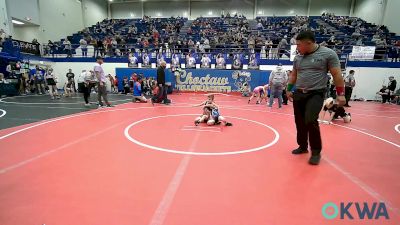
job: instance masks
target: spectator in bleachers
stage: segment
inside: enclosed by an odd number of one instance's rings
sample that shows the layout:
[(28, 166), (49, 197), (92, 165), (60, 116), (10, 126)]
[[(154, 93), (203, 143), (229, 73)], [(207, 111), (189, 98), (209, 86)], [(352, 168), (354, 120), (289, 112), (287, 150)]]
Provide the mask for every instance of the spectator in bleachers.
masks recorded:
[(374, 59), (377, 60), (384, 60), (386, 55), (386, 50), (387, 46), (386, 39), (382, 37), (381, 38), (375, 41), (376, 47)]
[(360, 30), (358, 29), (357, 29), (352, 33), (351, 37), (356, 40), (357, 39), (361, 36)]
[(399, 48), (396, 46), (395, 45), (394, 40), (392, 43), (392, 46), (389, 47), (388, 52), (388, 57), (391, 58), (391, 62), (398, 62), (400, 52), (399, 54)]
[(277, 37), (273, 37), (275, 38), (272, 41), (273, 43), (271, 51), (272, 59), (278, 59), (279, 55), (278, 46), (280, 41), (279, 40)]
[(50, 39), (48, 42), (48, 47), (49, 51), (48, 53), (52, 55), (53, 59), (54, 57), (54, 55), (57, 49), (57, 47), (56, 43), (53, 43)]
[(195, 68), (196, 65), (196, 61), (194, 57), (193, 57), (191, 53), (189, 53), (186, 58), (186, 67), (189, 68)]
[(290, 40), (290, 45), (296, 45), (296, 40), (297, 34), (293, 36)]
[(258, 22), (257, 27), (258, 30), (262, 30), (264, 28), (262, 23), (260, 22)]
[(122, 56), (121, 50), (118, 48), (116, 48), (114, 52), (114, 56), (118, 57)]
[(327, 42), (328, 46), (331, 48), (335, 46), (336, 44), (336, 40), (334, 35), (332, 35)]
[(149, 42), (147, 38), (144, 38), (142, 41), (142, 45), (144, 49), (147, 49), (149, 46)]
[(363, 39), (360, 35), (360, 38), (359, 36), (356, 42), (356, 45), (359, 46), (363, 46)]
[(134, 55), (136, 54), (131, 54), (133, 53), (129, 54), (129, 59), (128, 57), (130, 65), (128, 66), (137, 67), (138, 60), (136, 56)]
[(256, 55), (255, 54), (251, 54), (250, 56), (249, 63), (249, 68), (257, 68), (258, 64), (257, 66), (257, 62)]
[(281, 56), (285, 54), (286, 54), (286, 48), (288, 44), (288, 43), (286, 39), (288, 37), (284, 36), (284, 38), (282, 38), (278, 45), (279, 58), (283, 57)]
[(198, 51), (197, 52), (201, 53), (205, 53), (205, 51), (204, 44), (202, 43), (200, 43), (198, 47)]
[(83, 58), (84, 57), (87, 57), (87, 41), (83, 38), (81, 38), (80, 41), (79, 41), (82, 53)]
[(211, 60), (207, 54), (203, 54), (201, 61), (201, 67), (204, 68), (210, 68)]
[(211, 48), (210, 43), (208, 39), (209, 38), (204, 38), (204, 42), (203, 43), (205, 51), (206, 52), (210, 52), (210, 46)]
[(142, 65), (146, 67), (148, 67), (150, 64), (150, 59), (147, 53), (148, 52), (144, 52), (142, 56)]
[(236, 54), (234, 57), (233, 64), (233, 68), (236, 69), (241, 69), (242, 67), (241, 57), (240, 54)]
[(376, 40), (375, 43), (378, 49), (379, 48), (385, 48), (387, 46), (386, 39), (382, 37), (381, 38)]
[(0, 46), (2, 46), (4, 41), (5, 41), (8, 36), (4, 30), (2, 29), (0, 29)]
[(160, 51), (157, 55), (157, 66), (160, 66), (160, 64), (162, 61), (166, 61), (164, 59), (164, 56), (162, 52)]
[(216, 58), (216, 65), (217, 63), (216, 68), (219, 69), (225, 69), (225, 60), (222, 54), (220, 53), (219, 53)]
[(373, 36), (371, 40), (373, 42), (375, 42), (381, 39), (381, 38), (378, 32), (376, 32)]
[(64, 50), (67, 55), (67, 57), (72, 57), (72, 46), (70, 41), (66, 38), (63, 42), (64, 48)]
[(248, 48), (250, 49), (254, 49), (255, 47), (255, 40), (253, 36), (250, 36), (248, 40)]
[(104, 46), (103, 41), (102, 41), (99, 39), (97, 39), (96, 44), (94, 46), (94, 57), (100, 56), (104, 57)]
[(174, 53), (172, 56), (171, 61), (171, 67), (172, 71), (176, 71), (175, 70), (180, 67), (180, 62), (179, 55)]
[(265, 45), (266, 57), (269, 58), (270, 56), (269, 57), (270, 53), (271, 48), (272, 50), (273, 44), (273, 43), (271, 39), (269, 38), (271, 37), (268, 37), (265, 43)]
[(188, 40), (187, 45), (189, 49), (189, 51), (191, 51), (195, 49), (195, 44), (192, 39), (189, 39), (189, 42)]

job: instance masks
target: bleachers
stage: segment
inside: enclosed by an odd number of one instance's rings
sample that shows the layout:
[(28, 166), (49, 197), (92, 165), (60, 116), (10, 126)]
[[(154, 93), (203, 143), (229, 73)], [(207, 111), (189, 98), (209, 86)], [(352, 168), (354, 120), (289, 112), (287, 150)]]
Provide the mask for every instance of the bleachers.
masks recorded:
[[(147, 38), (151, 41), (152, 29), (156, 29), (160, 35), (159, 39), (164, 39), (170, 36), (175, 36), (176, 34), (167, 31), (166, 27), (170, 25), (176, 25), (183, 26), (183, 23), (188, 20), (185, 18), (161, 18), (153, 19), (147, 18), (149, 19), (120, 19), (104, 20), (82, 31), (80, 31), (67, 37), (74, 49), (79, 48), (79, 41), (83, 38), (94, 40), (103, 40), (109, 38), (113, 38), (117, 35), (128, 44), (130, 48), (140, 48), (144, 47), (138, 42), (138, 38)], [(63, 43), (64, 39), (59, 40), (61, 41), (53, 42), (58, 46), (54, 54), (64, 54), (64, 47)], [(134, 34), (128, 33), (130, 27), (136, 27), (138, 31)], [(149, 47), (154, 47), (152, 41)]]
[[(390, 48), (391, 41), (400, 40), (400, 38), (383, 26), (376, 26), (358, 18), (332, 15), (324, 15), (320, 16), (302, 17), (297, 16), (287, 17), (258, 17), (254, 20), (248, 20), (244, 17), (239, 16), (229, 17), (220, 17), (198, 18), (190, 23), (186, 33), (178, 33), (179, 29), (188, 21), (184, 18), (159, 18), (155, 19), (147, 17), (143, 19), (121, 19), (105, 20), (82, 31), (76, 33), (68, 37), (73, 47), (73, 54), (79, 46), (79, 40), (83, 38), (90, 40), (103, 40), (113, 38), (117, 38), (118, 46), (105, 46), (112, 49), (110, 56), (126, 56), (132, 52), (145, 51), (149, 52), (156, 51), (162, 46), (164, 50), (167, 42), (170, 49), (180, 52), (199, 52), (199, 43), (203, 44), (206, 39), (211, 43), (207, 51), (213, 54), (224, 53), (236, 53), (249, 54), (253, 52), (260, 53), (263, 44), (268, 37), (272, 40), (274, 49), (280, 48), (279, 43), (284, 37), (288, 41), (302, 29), (311, 29), (315, 31), (317, 42), (335, 49), (341, 57), (347, 57), (352, 50), (352, 46), (358, 43), (368, 46), (373, 46), (377, 44), (372, 39), (376, 33), (385, 38), (389, 46), (382, 50), (385, 55)], [(56, 42), (58, 47), (52, 53), (59, 54), (65, 54), (63, 40)], [(117, 48), (121, 51), (121, 55), (114, 55), (113, 51)], [(190, 39), (195, 43), (195, 47), (187, 45)], [(284, 46), (284, 50), (288, 52), (291, 44)], [(359, 39), (356, 34), (352, 35), (356, 30), (360, 30)], [(158, 38), (153, 34), (154, 29), (158, 31)], [(330, 41), (331, 36), (335, 36), (335, 42)], [(129, 32), (131, 28), (136, 28), (136, 32)], [(235, 37), (238, 33), (242, 34), (240, 38)], [(257, 27), (257, 23), (261, 23), (263, 27)], [(249, 43), (253, 38), (256, 44)], [(149, 44), (143, 43), (142, 40), (147, 40)]]

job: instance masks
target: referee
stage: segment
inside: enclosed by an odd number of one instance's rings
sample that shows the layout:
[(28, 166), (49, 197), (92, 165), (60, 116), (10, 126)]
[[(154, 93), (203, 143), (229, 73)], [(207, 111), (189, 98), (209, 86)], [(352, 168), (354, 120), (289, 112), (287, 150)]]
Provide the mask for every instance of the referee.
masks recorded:
[[(315, 43), (315, 37), (312, 31), (307, 30), (300, 32), (296, 39), (297, 49), (299, 54), (295, 57), (293, 65), (293, 70), (288, 83), (287, 90), (288, 99), (293, 99), (294, 114), (297, 132), (297, 142), (299, 147), (291, 152), (294, 154), (302, 154), (308, 152), (308, 140), (310, 145), (312, 154), (309, 160), (309, 164), (314, 165), (318, 165), (321, 157), (320, 153), (322, 149), (320, 130), (318, 121), (319, 113), (322, 109), (328, 76), (328, 70), (332, 74), (336, 88), (337, 96), (336, 100), (339, 106), (345, 105), (345, 93), (344, 82), (341, 73), (340, 63), (337, 55), (333, 50), (319, 45)], [(295, 84), (296, 90), (292, 92)]]

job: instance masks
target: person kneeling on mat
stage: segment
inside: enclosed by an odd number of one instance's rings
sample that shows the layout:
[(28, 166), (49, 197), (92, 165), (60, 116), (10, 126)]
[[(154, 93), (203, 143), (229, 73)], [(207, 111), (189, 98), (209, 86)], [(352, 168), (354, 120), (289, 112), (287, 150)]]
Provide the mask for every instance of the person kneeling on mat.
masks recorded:
[(195, 119), (195, 122), (194, 122), (196, 126), (201, 123), (206, 122), (209, 126), (219, 124), (223, 122), (225, 126), (232, 126), (232, 123), (227, 122), (224, 117), (223, 117), (219, 114), (218, 107), (215, 103), (214, 100), (214, 95), (210, 93), (207, 100), (199, 104), (192, 106), (195, 107), (200, 106), (204, 106), (203, 109), (203, 114)]
[[(320, 121), (320, 122), (330, 124), (332, 124), (332, 120), (338, 119), (340, 116), (344, 121), (346, 123), (350, 123), (351, 121), (351, 115), (350, 113), (346, 113), (344, 107), (339, 105), (335, 103), (334, 102), (333, 98), (329, 98), (324, 101), (322, 112), (323, 110), (323, 115)], [(328, 121), (325, 121), (324, 119), (327, 111), (330, 113), (330, 117)]]
[(258, 86), (255, 88), (254, 89), (252, 94), (248, 101), (249, 104), (253, 98), (256, 97), (257, 97), (257, 101), (256, 104), (260, 104), (264, 98), (267, 103), (267, 93), (269, 86), (268, 84), (263, 86)]
[(133, 89), (133, 97), (132, 101), (135, 102), (140, 101), (138, 102), (143, 102), (143, 103), (147, 102), (147, 99), (143, 96), (142, 92), (141, 83), (140, 83), (142, 78), (137, 76), (138, 75), (134, 75), (133, 78), (134, 82)]

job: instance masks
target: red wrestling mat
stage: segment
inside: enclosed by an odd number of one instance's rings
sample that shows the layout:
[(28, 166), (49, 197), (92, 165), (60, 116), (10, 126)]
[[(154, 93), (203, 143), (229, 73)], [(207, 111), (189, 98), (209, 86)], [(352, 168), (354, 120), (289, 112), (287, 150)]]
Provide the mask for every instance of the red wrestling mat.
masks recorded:
[[(173, 103), (169, 106), (134, 103), (125, 104), (114, 108), (89, 111), (0, 131), (0, 225), (48, 224), (68, 225), (75, 224), (100, 225), (118, 224), (213, 225), (318, 224), (399, 224), (400, 191), (400, 145), (399, 138), (400, 110), (398, 106), (359, 102), (351, 102), (352, 123), (346, 125), (339, 119), (335, 125), (321, 125), (323, 140), (323, 157), (319, 166), (307, 165), (308, 155), (295, 156), (290, 153), (296, 146), (296, 133), (291, 105), (278, 109), (276, 105), (270, 110), (264, 105), (247, 104), (247, 99), (236, 95), (217, 95), (214, 101), (221, 106), (220, 113), (233, 123), (233, 127), (199, 125), (194, 127), (193, 119), (200, 114), (201, 108), (189, 107), (207, 98), (202, 94), (185, 93), (170, 96)], [(378, 212), (378, 204), (374, 209), (372, 219), (360, 219), (355, 203), (363, 209), (365, 202), (370, 210), (375, 202), (384, 202), (384, 209), (379, 205), (380, 218), (374, 219)], [(330, 220), (324, 217), (321, 209), (328, 201), (338, 206), (338, 215)], [(354, 219), (350, 219), (346, 213), (342, 219), (341, 202), (345, 205), (353, 203), (347, 210)], [(324, 212), (329, 216), (336, 212), (331, 206)], [(382, 216), (385, 208), (390, 219)]]

